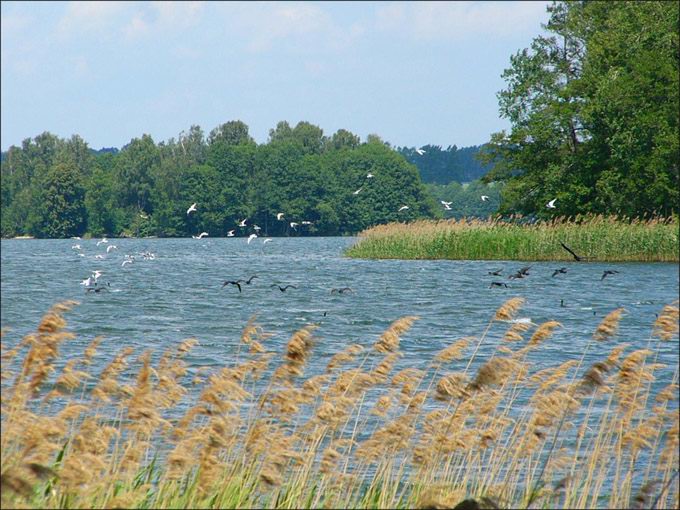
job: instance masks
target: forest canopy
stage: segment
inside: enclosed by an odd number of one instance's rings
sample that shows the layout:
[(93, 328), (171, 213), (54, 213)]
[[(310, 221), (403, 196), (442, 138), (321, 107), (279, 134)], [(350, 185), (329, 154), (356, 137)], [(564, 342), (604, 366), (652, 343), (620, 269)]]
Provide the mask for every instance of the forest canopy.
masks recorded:
[[(553, 2), (548, 8), (550, 16), (545, 35), (534, 38), (530, 48), (519, 51), (510, 58), (510, 67), (502, 74), (507, 87), (498, 94), (500, 114), (512, 124), (510, 132), (495, 133), (485, 148), (486, 160), (495, 164), (484, 180), (505, 182), (500, 212), (547, 215), (612, 214), (634, 217), (656, 214), (667, 216), (679, 211), (679, 58), (679, 2), (599, 1)], [(556, 211), (546, 210), (546, 203), (554, 198), (559, 207)]]
[[(357, 135), (342, 129), (328, 137), (318, 126), (302, 121), (292, 128), (285, 120), (270, 131), (268, 143), (257, 145), (249, 134), (248, 126), (240, 121), (231, 121), (218, 126), (206, 135), (198, 125), (165, 142), (156, 143), (149, 134), (136, 138), (119, 150), (112, 148), (94, 151), (77, 134), (66, 140), (46, 132), (9, 149), (2, 160), (2, 237), (29, 235), (37, 237), (101, 236), (190, 236), (205, 231), (211, 236), (224, 236), (246, 217), (249, 225), (259, 225), (265, 235), (351, 235), (375, 224), (441, 216), (440, 209), (421, 181), (417, 168), (373, 134), (364, 144)], [(195, 201), (197, 212), (187, 215), (186, 210)], [(277, 214), (283, 212), (285, 217), (277, 221)]]

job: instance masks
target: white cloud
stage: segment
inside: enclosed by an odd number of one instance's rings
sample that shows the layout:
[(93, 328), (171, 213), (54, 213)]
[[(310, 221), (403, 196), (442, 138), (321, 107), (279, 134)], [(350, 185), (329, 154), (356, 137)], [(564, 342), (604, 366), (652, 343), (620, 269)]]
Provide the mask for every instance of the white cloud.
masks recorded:
[(68, 3), (66, 7), (66, 11), (58, 23), (57, 28), (57, 33), (63, 37), (78, 35), (82, 33), (95, 32), (100, 32), (109, 28), (117, 22), (120, 14), (127, 10), (131, 5), (127, 2), (92, 1), (84, 2), (74, 1)]
[(345, 48), (365, 32), (365, 25), (358, 21), (348, 26), (344, 26), (333, 18), (325, 7), (324, 3), (282, 2), (228, 2), (216, 4), (217, 15), (224, 20), (226, 30), (236, 35), (248, 51), (259, 53), (266, 52), (277, 46), (284, 46), (289, 49), (300, 50), (304, 52), (320, 50), (336, 50)]
[(197, 25), (201, 20), (204, 11), (205, 3), (201, 1), (189, 2), (168, 2), (157, 1), (149, 3), (137, 4), (133, 16), (123, 28), (123, 32), (127, 38), (133, 39), (153, 35), (169, 35)]
[(522, 30), (538, 30), (541, 22), (547, 18), (546, 11), (547, 2), (524, 1), (520, 2), (461, 2), (439, 2), (393, 3), (382, 5), (376, 10), (375, 24), (377, 29), (383, 31), (404, 33), (417, 40), (452, 40), (480, 36), (494, 37), (510, 35)]

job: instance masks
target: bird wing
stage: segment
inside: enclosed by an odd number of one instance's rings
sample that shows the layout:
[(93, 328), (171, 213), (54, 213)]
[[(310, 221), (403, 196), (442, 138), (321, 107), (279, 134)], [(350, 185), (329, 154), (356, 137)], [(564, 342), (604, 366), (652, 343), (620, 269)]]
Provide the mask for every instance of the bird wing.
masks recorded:
[(560, 242), (561, 246), (571, 254), (572, 254), (574, 258), (578, 261), (580, 257), (576, 255), (573, 251), (562, 242)]
[(240, 283), (236, 282), (236, 286), (238, 287), (239, 291), (240, 293), (241, 291), (241, 287)]

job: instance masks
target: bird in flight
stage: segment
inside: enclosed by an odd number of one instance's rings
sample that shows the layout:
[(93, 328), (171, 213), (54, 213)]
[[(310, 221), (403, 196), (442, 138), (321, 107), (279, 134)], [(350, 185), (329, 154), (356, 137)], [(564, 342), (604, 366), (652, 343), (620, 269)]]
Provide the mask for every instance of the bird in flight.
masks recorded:
[(553, 199), (547, 203), (546, 206), (548, 208), (556, 208), (556, 206), (554, 205), (557, 199)]
[(369, 172), (366, 176), (367, 179), (373, 178), (374, 176), (373, 174)]
[(117, 246), (113, 245), (109, 245), (111, 246), (108, 246), (106, 250), (107, 252), (108, 253), (113, 250), (116, 249), (117, 251)]
[(522, 268), (517, 272), (520, 273), (524, 276), (528, 276), (529, 274), (529, 269), (533, 266), (527, 266)]
[(203, 232), (197, 236), (191, 236), (195, 239), (201, 239), (209, 235), (207, 232)]
[(291, 288), (297, 289), (297, 287), (293, 285), (290, 285), (290, 284), (283, 287), (277, 284), (273, 284), (269, 287), (278, 287), (281, 292), (285, 292), (287, 289), (293, 287)]
[(96, 246), (98, 246), (103, 243), (108, 243), (108, 239), (107, 241), (106, 237), (104, 237), (99, 241), (97, 242)]
[(333, 294), (338, 293), (342, 294), (346, 292), (353, 292), (353, 290), (349, 287), (346, 287), (342, 288), (333, 288), (330, 293)]
[(257, 225), (254, 225), (253, 228), (256, 232), (259, 232), (261, 229), (262, 228)]
[(489, 288), (491, 288), (495, 286), (499, 287), (503, 287), (508, 288), (507, 284), (503, 282), (491, 282)]
[(247, 280), (245, 280), (245, 283), (248, 285), (250, 285), (253, 279), (258, 278), (258, 276), (257, 275), (253, 275)]
[(417, 149), (414, 151), (420, 155), (423, 155), (426, 151), (421, 148), (422, 149)]
[(197, 210), (196, 205), (197, 207), (197, 203), (193, 203), (187, 210), (187, 214), (188, 216), (191, 212), (195, 212)]
[(276, 214), (276, 216), (277, 220), (281, 221), (283, 219), (284, 215), (284, 213), (280, 212)]
[(81, 248), (80, 244), (75, 244), (77, 245), (73, 245), (72, 248), (74, 250), (81, 250)]
[(227, 232), (227, 237), (232, 237), (236, 234), (234, 234), (235, 230), (231, 230)]
[(602, 275), (601, 280), (602, 280), (609, 275), (619, 274), (619, 271), (613, 270), (605, 270)]
[(501, 270), (491, 271), (488, 272), (488, 275), (501, 276), (502, 268)]
[(489, 200), (489, 196), (483, 195), (481, 197), (482, 202), (483, 201), (487, 201)]
[(240, 222), (238, 226), (241, 227), (245, 227), (246, 225), (247, 218), (240, 221)]
[(299, 224), (296, 222), (290, 222), (290, 226), (291, 228), (296, 229), (296, 226)]
[(576, 261), (582, 261), (587, 259), (584, 257), (579, 256), (576, 254), (568, 247), (562, 242), (560, 241), (561, 246), (566, 250), (573, 256)]
[(223, 289), (226, 285), (234, 285), (238, 287), (239, 292), (242, 292), (240, 283), (244, 280), (238, 280), (236, 281), (225, 281), (222, 286)]
[(354, 194), (352, 195), (357, 195), (362, 191), (363, 187), (361, 187), (352, 193)]
[(86, 292), (93, 292), (98, 293), (105, 290), (108, 291), (108, 286), (111, 286), (108, 283), (106, 287), (102, 286), (103, 287), (88, 287), (86, 288)]
[(552, 277), (554, 277), (558, 274), (563, 273), (561, 274), (566, 274), (567, 272), (567, 268), (563, 267), (562, 268), (554, 270)]
[(440, 201), (440, 203), (444, 206), (445, 210), (451, 210), (450, 205), (453, 203), (451, 202)]
[(303, 225), (312, 225), (312, 222), (310, 221), (305, 220), (300, 223)]
[(125, 259), (121, 265), (123, 268), (126, 264), (131, 263), (129, 264), (134, 263), (134, 259)]
[(273, 240), (270, 238), (266, 238), (263, 240), (263, 244), (267, 244), (265, 243), (270, 242)]
[(409, 209), (409, 206), (403, 205), (405, 206), (400, 207), (398, 211), (399, 212)]
[(247, 244), (251, 244), (249, 243), (254, 239), (258, 237), (257, 235), (253, 233), (253, 234), (250, 235), (247, 241)]

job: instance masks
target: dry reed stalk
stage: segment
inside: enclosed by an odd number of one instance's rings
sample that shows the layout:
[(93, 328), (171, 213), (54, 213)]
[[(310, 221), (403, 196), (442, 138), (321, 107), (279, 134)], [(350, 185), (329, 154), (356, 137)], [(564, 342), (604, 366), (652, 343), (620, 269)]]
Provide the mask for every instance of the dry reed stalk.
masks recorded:
[(677, 305), (679, 301), (675, 301), (673, 304), (664, 306), (664, 307), (654, 323), (652, 335), (657, 337), (664, 341), (668, 341), (677, 337), (679, 327), (680, 309)]
[(406, 316), (394, 321), (380, 337), (373, 347), (379, 352), (386, 353), (396, 352), (399, 348), (400, 335), (406, 332), (419, 317), (415, 316)]
[(508, 321), (513, 319), (515, 314), (524, 303), (526, 301), (522, 298), (511, 298), (498, 308), (494, 316), (494, 320), (499, 321)]
[(516, 323), (509, 328), (504, 335), (502, 340), (505, 342), (519, 342), (523, 340), (523, 336), (521, 334), (527, 331), (532, 325), (528, 323)]
[(470, 384), (468, 389), (475, 390), (479, 390), (484, 387), (501, 383), (505, 381), (514, 373), (520, 370), (521, 364), (517, 361), (511, 358), (505, 357), (496, 357), (481, 365), (475, 378)]
[(436, 362), (442, 363), (449, 362), (449, 361), (462, 359), (462, 353), (467, 347), (470, 341), (474, 340), (474, 337), (466, 337), (458, 340), (451, 345), (445, 348), (437, 353), (434, 358)]
[(83, 365), (90, 365), (95, 354), (96, 354), (96, 350), (99, 345), (104, 338), (103, 336), (96, 336), (92, 341), (87, 347), (84, 352), (84, 357), (82, 361)]
[(604, 341), (610, 338), (616, 334), (621, 317), (624, 310), (623, 308), (619, 308), (607, 314), (598, 326), (593, 334), (593, 338), (598, 341)]
[(562, 326), (559, 322), (555, 321), (548, 321), (541, 324), (534, 333), (529, 340), (528, 345), (534, 348), (544, 341), (550, 337), (555, 329)]

